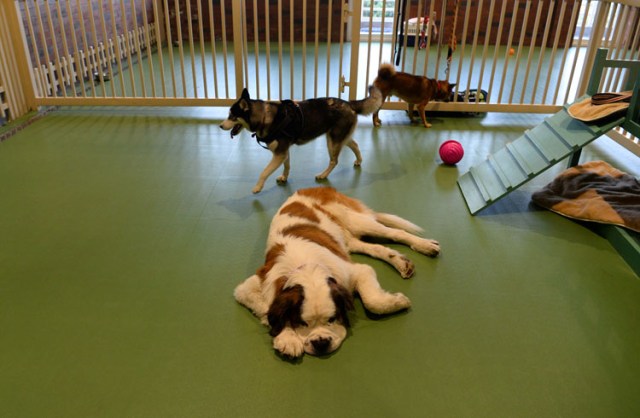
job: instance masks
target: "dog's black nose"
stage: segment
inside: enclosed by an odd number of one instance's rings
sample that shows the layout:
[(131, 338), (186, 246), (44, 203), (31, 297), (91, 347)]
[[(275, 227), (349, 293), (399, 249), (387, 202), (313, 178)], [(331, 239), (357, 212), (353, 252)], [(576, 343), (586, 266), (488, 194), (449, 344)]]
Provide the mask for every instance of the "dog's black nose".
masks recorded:
[(330, 347), (331, 343), (331, 339), (329, 338), (318, 338), (320, 339), (313, 340), (312, 343), (314, 350), (315, 354), (318, 355), (326, 354), (328, 351)]

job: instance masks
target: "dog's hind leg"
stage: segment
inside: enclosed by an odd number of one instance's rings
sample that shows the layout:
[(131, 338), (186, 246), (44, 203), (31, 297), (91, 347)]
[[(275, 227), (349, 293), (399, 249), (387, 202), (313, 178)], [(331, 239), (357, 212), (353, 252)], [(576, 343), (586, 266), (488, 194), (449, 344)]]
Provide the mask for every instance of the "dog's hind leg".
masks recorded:
[(412, 261), (399, 252), (383, 245), (364, 242), (354, 237), (349, 237), (347, 244), (350, 252), (368, 255), (386, 262), (395, 268), (404, 279), (410, 278), (414, 273), (415, 267)]
[(361, 166), (362, 161), (362, 157), (358, 144), (352, 139), (350, 139), (346, 144), (352, 151), (354, 154), (356, 158), (355, 163), (354, 161), (354, 166), (357, 167)]
[(342, 148), (342, 142), (334, 142), (329, 134), (327, 134), (327, 146), (329, 154), (330, 159), (328, 167), (320, 174), (316, 175), (315, 180), (325, 180), (334, 169), (338, 162), (339, 154)]
[(354, 153), (356, 157), (355, 166), (359, 166), (362, 160), (359, 148), (357, 144), (351, 137), (357, 124), (357, 116), (353, 111), (349, 116), (337, 122), (335, 126), (326, 134), (327, 147), (330, 159), (328, 167), (320, 174), (316, 175), (316, 180), (322, 180), (326, 179), (338, 163), (339, 155), (344, 145), (347, 145)]
[[(252, 190), (253, 193), (258, 193), (263, 189), (266, 179), (279, 167), (286, 161), (287, 152), (281, 153), (276, 153), (274, 152), (271, 160), (260, 175), (258, 181)], [(277, 142), (275, 140), (272, 144)]]
[(284, 163), (284, 168), (283, 173), (279, 176), (277, 177), (276, 181), (281, 184), (283, 184), (287, 182), (290, 170), (290, 155), (288, 150), (287, 150), (285, 159), (283, 165)]
[[(376, 127), (380, 127), (381, 125), (381, 121), (379, 117), (379, 111), (382, 107), (382, 104), (381, 107), (374, 112), (372, 117), (373, 121), (373, 125)], [(382, 96), (381, 99), (381, 103), (384, 104), (387, 98), (386, 94), (383, 92), (381, 92)]]
[(381, 288), (376, 276), (375, 270), (369, 265), (353, 263), (351, 266), (351, 276), (355, 285), (355, 290), (359, 295), (366, 309), (375, 314), (390, 314), (410, 307), (411, 303), (408, 297), (401, 293), (391, 293)]
[(418, 104), (418, 110), (422, 121), (425, 128), (429, 128), (433, 125), (427, 122), (425, 108), (428, 103), (428, 101), (423, 103)]
[(407, 103), (407, 109), (408, 107), (407, 113), (408, 111), (408, 116), (412, 124), (414, 121), (414, 111), (415, 105), (412, 103)]
[(409, 246), (414, 250), (428, 256), (434, 257), (438, 255), (440, 251), (439, 243), (434, 240), (422, 238), (404, 230), (386, 226), (378, 221), (369, 214), (354, 212), (348, 212), (345, 222), (349, 230), (354, 236), (359, 237), (365, 236), (382, 238), (405, 244)]
[(376, 221), (388, 227), (398, 229), (402, 229), (415, 235), (421, 235), (424, 231), (422, 228), (403, 218), (396, 215), (386, 213), (378, 212), (374, 212), (374, 216)]

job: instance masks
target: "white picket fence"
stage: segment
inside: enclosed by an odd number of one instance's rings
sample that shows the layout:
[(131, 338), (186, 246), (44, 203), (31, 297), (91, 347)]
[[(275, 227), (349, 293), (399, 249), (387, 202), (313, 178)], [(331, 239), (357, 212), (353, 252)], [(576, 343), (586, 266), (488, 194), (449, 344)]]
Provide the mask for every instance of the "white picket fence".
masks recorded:
[(124, 70), (121, 63), (137, 61), (146, 58), (147, 48), (156, 45), (155, 24), (149, 24), (147, 28), (140, 28), (125, 35), (121, 34), (114, 39), (109, 39), (106, 44), (99, 42), (97, 46), (89, 45), (86, 52), (80, 48), (73, 54), (60, 55), (55, 61), (47, 61), (34, 68), (37, 95), (44, 97), (56, 96), (59, 92), (63, 97), (69, 97), (68, 90), (78, 88), (90, 92), (92, 97), (97, 97), (95, 82), (102, 83), (113, 79), (115, 74), (114, 67)]

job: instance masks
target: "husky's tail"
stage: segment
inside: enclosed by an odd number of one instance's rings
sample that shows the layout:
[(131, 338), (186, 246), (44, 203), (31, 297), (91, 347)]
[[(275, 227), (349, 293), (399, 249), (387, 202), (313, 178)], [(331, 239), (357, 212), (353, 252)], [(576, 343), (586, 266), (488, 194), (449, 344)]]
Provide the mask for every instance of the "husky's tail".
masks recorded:
[(369, 96), (365, 99), (350, 101), (351, 108), (358, 114), (364, 115), (368, 115), (378, 110), (382, 105), (382, 95), (379, 89), (372, 85), (369, 88)]
[(395, 67), (391, 64), (387, 63), (382, 63), (379, 68), (377, 77), (380, 79), (384, 80), (388, 80), (392, 78), (396, 73)]
[(382, 224), (388, 227), (394, 228), (401, 229), (414, 234), (421, 234), (423, 231), (423, 229), (409, 221), (396, 215), (376, 212), (375, 215), (375, 219)]

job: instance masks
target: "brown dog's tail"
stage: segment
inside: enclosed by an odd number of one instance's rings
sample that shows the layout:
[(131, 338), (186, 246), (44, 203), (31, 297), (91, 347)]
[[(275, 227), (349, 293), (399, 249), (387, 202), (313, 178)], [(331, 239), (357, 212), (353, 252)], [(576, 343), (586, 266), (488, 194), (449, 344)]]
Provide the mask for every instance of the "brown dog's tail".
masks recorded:
[(388, 80), (393, 77), (396, 73), (395, 67), (392, 64), (386, 63), (380, 65), (378, 72), (378, 76), (377, 77), (383, 80)]
[(369, 88), (369, 95), (366, 99), (351, 101), (349, 103), (352, 109), (358, 114), (364, 115), (368, 115), (374, 112), (379, 109), (382, 105), (382, 94), (378, 88), (372, 85)]

